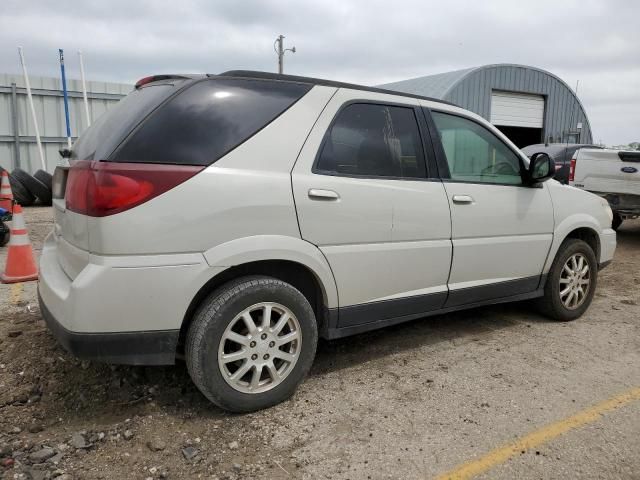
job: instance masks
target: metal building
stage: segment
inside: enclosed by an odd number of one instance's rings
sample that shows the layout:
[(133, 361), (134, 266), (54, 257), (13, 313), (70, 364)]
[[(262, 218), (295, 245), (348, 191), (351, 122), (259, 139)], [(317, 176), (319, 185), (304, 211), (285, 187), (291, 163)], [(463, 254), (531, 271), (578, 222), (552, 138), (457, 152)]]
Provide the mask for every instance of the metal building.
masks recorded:
[(478, 114), (488, 120), (498, 128), (519, 147), (540, 143), (592, 143), (592, 134), (585, 110), (575, 93), (563, 80), (551, 73), (535, 67), (510, 64), (493, 64), (380, 85), (384, 88), (446, 100)]
[[(23, 76), (0, 74), (0, 165), (9, 171), (18, 166), (31, 173), (41, 168), (31, 113), (28, 105)], [(30, 81), (37, 119), (48, 171), (52, 173), (60, 159), (58, 150), (66, 146), (66, 131), (62, 88), (60, 79), (44, 77), (30, 77)], [(132, 85), (91, 81), (87, 81), (87, 90), (90, 116), (94, 121), (112, 105), (133, 89)], [(81, 82), (77, 80), (67, 80), (71, 130), (73, 141), (88, 126), (83, 101)]]

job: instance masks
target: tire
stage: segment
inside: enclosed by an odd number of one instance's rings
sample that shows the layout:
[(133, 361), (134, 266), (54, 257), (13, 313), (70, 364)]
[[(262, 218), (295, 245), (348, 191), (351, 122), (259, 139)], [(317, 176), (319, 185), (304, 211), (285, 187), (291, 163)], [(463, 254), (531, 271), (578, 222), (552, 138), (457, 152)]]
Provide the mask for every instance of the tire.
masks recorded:
[(29, 206), (33, 204), (35, 200), (35, 196), (31, 194), (25, 185), (16, 177), (12, 174), (9, 174), (9, 179), (13, 195), (16, 202), (22, 206)]
[[(307, 299), (293, 286), (275, 278), (263, 276), (248, 276), (232, 281), (210, 294), (198, 308), (187, 334), (185, 354), (189, 373), (196, 386), (208, 399), (223, 409), (233, 412), (249, 412), (273, 406), (289, 398), (309, 371), (315, 356), (318, 335), (316, 319), (312, 308)], [(248, 326), (238, 315), (247, 309), (256, 308), (253, 318), (259, 329), (263, 302), (269, 302), (274, 312), (269, 324), (277, 328), (282, 306), (291, 315), (282, 331), (273, 333), (273, 328), (258, 330), (252, 337), (249, 331), (241, 330)], [(257, 392), (250, 392), (254, 388), (249, 385), (257, 370), (253, 365), (247, 370), (247, 365), (262, 364), (269, 357), (272, 365), (286, 375), (275, 378), (266, 367), (257, 380), (266, 384), (256, 386)], [(242, 350), (243, 359), (233, 362), (222, 363), (218, 358), (230, 348)], [(300, 340), (294, 340), (281, 347), (271, 345), (275, 339), (299, 331)], [(275, 352), (281, 348), (297, 352), (297, 359), (293, 361), (281, 360)], [(225, 336), (233, 334), (232, 327), (246, 343), (243, 348)], [(242, 369), (246, 371), (235, 383), (229, 375)]]
[(612, 229), (616, 231), (617, 231), (623, 222), (623, 218), (619, 214), (614, 212), (613, 216), (612, 225)]
[(39, 170), (35, 172), (33, 176), (38, 180), (44, 184), (50, 191), (52, 190), (52, 186), (53, 176), (49, 173), (43, 170)]
[(52, 196), (51, 189), (39, 180), (20, 168), (13, 169), (12, 175), (18, 179), (28, 190), (33, 196), (38, 198), (43, 205), (52, 205)]
[[(596, 289), (597, 283), (598, 266), (595, 254), (590, 246), (584, 241), (577, 239), (567, 239), (561, 246), (551, 267), (544, 289), (544, 296), (538, 300), (538, 305), (543, 314), (554, 320), (563, 321), (573, 321), (583, 315), (591, 303)], [(561, 281), (570, 283), (571, 279), (563, 278), (567, 273), (563, 273), (565, 265), (574, 255), (582, 258), (588, 266), (588, 278), (589, 282), (586, 286), (587, 290), (583, 296), (581, 302), (570, 309), (565, 303), (568, 298), (568, 293), (563, 303), (561, 285)], [(581, 281), (577, 278), (576, 282)]]
[(9, 228), (4, 222), (0, 221), (0, 247), (4, 247), (9, 241), (10, 239), (10, 230)]

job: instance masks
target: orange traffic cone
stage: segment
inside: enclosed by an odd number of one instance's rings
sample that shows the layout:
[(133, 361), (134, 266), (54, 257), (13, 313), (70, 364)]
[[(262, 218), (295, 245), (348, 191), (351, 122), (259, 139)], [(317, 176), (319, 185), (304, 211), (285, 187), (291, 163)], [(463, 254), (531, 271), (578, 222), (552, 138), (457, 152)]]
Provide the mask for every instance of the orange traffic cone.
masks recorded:
[(21, 206), (16, 204), (14, 208), (11, 229), (11, 235), (8, 247), (8, 251), (5, 271), (0, 277), (1, 283), (14, 283), (38, 279), (38, 270), (35, 261), (31, 244), (26, 227)]
[(0, 188), (0, 207), (6, 210), (11, 211), (12, 207), (13, 199), (12, 189), (11, 188), (7, 171), (3, 170), (1, 175)]

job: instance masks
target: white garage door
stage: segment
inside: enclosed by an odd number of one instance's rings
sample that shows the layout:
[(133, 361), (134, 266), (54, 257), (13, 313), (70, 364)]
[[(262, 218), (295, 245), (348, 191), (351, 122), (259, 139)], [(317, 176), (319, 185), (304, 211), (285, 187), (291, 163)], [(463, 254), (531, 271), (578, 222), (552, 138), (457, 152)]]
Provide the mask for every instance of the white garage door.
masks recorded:
[(495, 125), (535, 128), (543, 128), (544, 104), (544, 96), (511, 92), (492, 92), (491, 107), (491, 123)]

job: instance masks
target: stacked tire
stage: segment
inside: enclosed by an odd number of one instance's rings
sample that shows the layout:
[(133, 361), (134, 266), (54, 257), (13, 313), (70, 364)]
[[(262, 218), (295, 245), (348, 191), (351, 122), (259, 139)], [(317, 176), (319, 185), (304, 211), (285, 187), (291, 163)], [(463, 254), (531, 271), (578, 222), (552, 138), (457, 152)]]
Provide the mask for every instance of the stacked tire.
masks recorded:
[(52, 204), (52, 176), (47, 172), (39, 169), (33, 176), (20, 168), (16, 168), (9, 175), (9, 179), (15, 201), (22, 206), (29, 206), (37, 203), (48, 206)]

